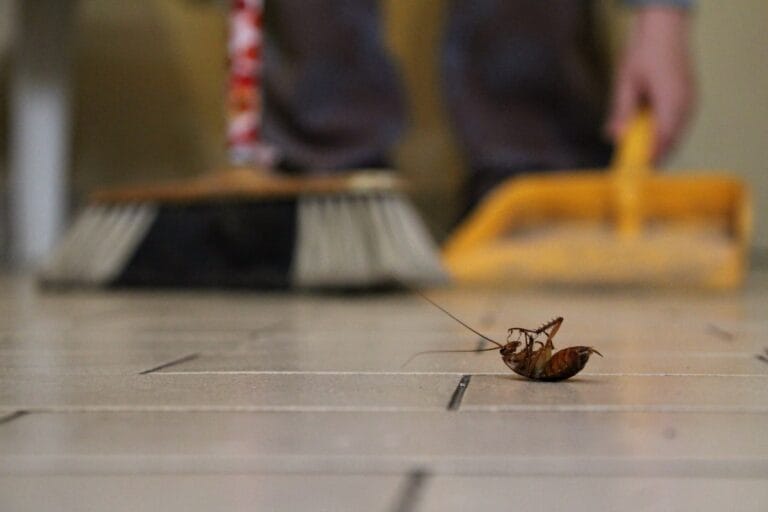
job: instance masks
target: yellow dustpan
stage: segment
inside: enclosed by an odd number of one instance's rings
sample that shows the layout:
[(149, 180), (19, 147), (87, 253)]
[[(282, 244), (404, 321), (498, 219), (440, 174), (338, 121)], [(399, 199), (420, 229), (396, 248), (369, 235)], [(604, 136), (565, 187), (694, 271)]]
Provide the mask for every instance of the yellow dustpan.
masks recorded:
[(740, 180), (724, 173), (685, 175), (656, 175), (651, 166), (652, 118), (644, 112), (634, 120), (619, 148), (609, 171), (560, 172), (512, 178), (495, 189), (452, 235), (444, 246), (443, 261), (456, 282), (468, 284), (526, 284), (691, 286), (710, 288), (733, 288), (743, 283), (748, 265), (748, 253), (751, 230), (751, 207), (748, 187)]

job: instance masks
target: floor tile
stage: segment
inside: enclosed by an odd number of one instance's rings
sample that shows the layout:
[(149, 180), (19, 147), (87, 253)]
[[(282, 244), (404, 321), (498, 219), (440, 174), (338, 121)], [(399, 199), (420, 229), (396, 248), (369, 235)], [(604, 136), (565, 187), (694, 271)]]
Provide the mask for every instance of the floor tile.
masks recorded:
[(225, 410), (248, 409), (256, 410), (295, 409), (393, 409), (444, 409), (457, 385), (458, 379), (453, 375), (381, 375), (329, 374), (191, 375), (154, 373), (149, 375), (119, 376), (88, 375), (84, 376), (36, 376), (29, 378), (0, 377), (0, 407), (36, 410), (84, 410), (103, 409), (110, 410), (133, 409), (158, 410), (168, 409), (185, 410)]
[(334, 512), (387, 511), (397, 502), (403, 479), (399, 476), (324, 475), (320, 474), (302, 475), (229, 474), (217, 475), (160, 475), (51, 476), (39, 477), (0, 477), (0, 493), (3, 510), (18, 512), (36, 512), (48, 510), (111, 511), (161, 510), (167, 512), (182, 512), (222, 510), (231, 511), (292, 511), (305, 510)]
[(768, 505), (768, 486), (764, 479), (656, 478), (607, 478), (603, 479), (576, 477), (555, 478), (551, 477), (506, 478), (489, 476), (479, 477), (445, 477), (437, 476), (428, 480), (419, 501), (418, 510), (422, 512), (481, 510), (485, 512), (519, 510), (530, 512), (565, 510), (574, 512), (611, 511), (688, 511), (717, 512), (721, 511), (756, 512), (765, 510)]
[(569, 412), (480, 413), (475, 412), (157, 412), (34, 413), (0, 426), (0, 474), (34, 473), (175, 472), (290, 472), (405, 473), (419, 466), (440, 474), (491, 475), (525, 475), (530, 474), (627, 476), (768, 477), (768, 445), (763, 437), (768, 428), (768, 414)]
[(655, 410), (686, 411), (698, 410), (727, 411), (748, 411), (768, 413), (768, 386), (765, 378), (730, 376), (699, 378), (687, 376), (577, 376), (569, 380), (557, 383), (530, 382), (514, 374), (510, 376), (474, 376), (462, 402), (462, 410)]
[(135, 375), (148, 369), (154, 368), (179, 358), (182, 353), (167, 346), (166, 351), (160, 349), (141, 351), (46, 351), (0, 351), (0, 378), (27, 377), (61, 375), (71, 376), (108, 375)]
[(94, 332), (88, 333), (63, 333), (47, 332), (39, 335), (19, 334), (7, 335), (4, 339), (0, 338), (0, 356), (9, 357), (17, 354), (28, 357), (54, 355), (65, 353), (86, 354), (103, 353), (110, 354), (132, 352), (177, 352), (205, 350), (211, 352), (240, 350), (248, 340), (248, 336), (238, 332), (216, 333), (185, 333), (181, 334), (172, 332), (163, 333), (153, 332), (125, 333)]

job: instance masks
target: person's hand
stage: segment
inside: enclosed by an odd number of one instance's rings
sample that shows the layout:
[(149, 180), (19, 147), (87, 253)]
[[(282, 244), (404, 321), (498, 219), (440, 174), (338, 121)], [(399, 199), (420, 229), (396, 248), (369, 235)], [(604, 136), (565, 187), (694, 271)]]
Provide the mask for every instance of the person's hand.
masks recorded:
[(685, 128), (695, 101), (694, 82), (691, 59), (688, 48), (688, 36), (689, 14), (686, 10), (665, 6), (650, 6), (637, 9), (624, 53), (617, 70), (614, 86), (611, 110), (606, 127), (609, 136), (617, 143), (628, 124), (639, 108), (646, 106), (651, 109), (655, 120), (655, 130), (653, 158), (657, 161), (666, 155), (679, 139)]

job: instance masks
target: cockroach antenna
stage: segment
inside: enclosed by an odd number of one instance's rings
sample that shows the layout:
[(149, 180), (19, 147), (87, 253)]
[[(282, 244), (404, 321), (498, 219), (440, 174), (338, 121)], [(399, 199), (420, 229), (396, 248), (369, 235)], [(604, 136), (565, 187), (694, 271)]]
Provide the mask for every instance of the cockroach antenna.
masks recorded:
[(401, 368), (406, 366), (414, 359), (419, 356), (428, 354), (447, 353), (476, 353), (488, 351), (494, 351), (500, 349), (497, 347), (490, 347), (492, 348), (478, 349), (472, 349), (450, 350), (434, 350), (422, 351), (415, 353), (404, 362), (401, 366)]
[[(452, 319), (464, 327), (485, 340), (495, 344), (500, 350), (504, 345), (492, 339), (476, 330), (458, 318), (417, 289), (412, 289), (413, 292), (419, 295), (424, 299), (447, 315)], [(471, 350), (463, 352), (476, 352), (483, 351), (485, 350)], [(487, 349), (486, 350), (496, 350), (494, 349)]]

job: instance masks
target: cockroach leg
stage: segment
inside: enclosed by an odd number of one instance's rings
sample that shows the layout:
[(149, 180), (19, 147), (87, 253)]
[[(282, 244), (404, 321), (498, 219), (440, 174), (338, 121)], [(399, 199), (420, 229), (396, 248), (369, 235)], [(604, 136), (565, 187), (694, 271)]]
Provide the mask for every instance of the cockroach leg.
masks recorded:
[(541, 327), (542, 332), (546, 333), (546, 329), (551, 328), (553, 329), (547, 335), (549, 339), (553, 338), (559, 330), (563, 322), (563, 317), (558, 317)]

